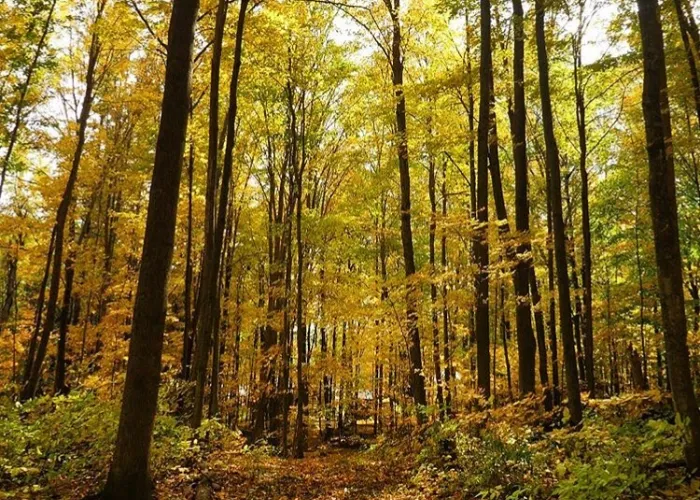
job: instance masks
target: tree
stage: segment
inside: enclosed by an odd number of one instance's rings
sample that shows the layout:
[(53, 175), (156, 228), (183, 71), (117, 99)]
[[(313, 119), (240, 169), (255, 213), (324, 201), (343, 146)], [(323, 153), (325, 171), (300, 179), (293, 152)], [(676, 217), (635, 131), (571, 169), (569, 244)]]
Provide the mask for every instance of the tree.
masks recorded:
[(45, 318), (36, 352), (35, 358), (27, 362), (31, 367), (21, 393), (20, 399), (27, 400), (35, 396), (40, 382), (42, 368), (48, 345), (50, 335), (54, 327), (59, 291), (64, 242), (64, 234), (85, 144), (87, 128), (94, 97), (95, 88), (98, 83), (98, 76), (96, 72), (97, 64), (102, 48), (99, 33), (98, 23), (102, 17), (106, 4), (106, 0), (98, 0), (95, 18), (92, 27), (85, 80), (85, 91), (78, 120), (77, 140), (66, 185), (56, 215), (53, 244), (53, 261), (51, 278)]
[[(202, 308), (199, 317), (199, 325), (197, 329), (197, 336), (194, 375), (196, 379), (194, 409), (192, 417), (192, 426), (196, 428), (201, 424), (208, 359), (214, 330), (218, 324), (216, 320), (219, 314), (219, 275), (221, 258), (224, 241), (224, 232), (229, 201), (229, 194), (233, 165), (233, 153), (235, 142), (237, 112), (238, 108), (238, 89), (242, 58), (243, 31), (248, 0), (241, 0), (236, 33), (232, 74), (231, 78), (225, 152), (219, 194), (218, 208), (214, 207), (216, 214), (213, 237), (207, 240), (214, 247), (205, 246), (205, 256), (200, 293), (200, 301)], [(211, 134), (216, 140), (216, 130), (210, 130), (210, 146), (212, 141)], [(216, 162), (216, 152), (209, 151), (214, 154), (213, 162)], [(210, 171), (217, 169), (210, 166)], [(211, 390), (219, 390), (215, 386)], [(216, 344), (215, 349), (220, 348)]]
[(477, 219), (476, 238), (474, 242), (475, 254), (478, 270), (475, 280), (476, 294), (476, 315), (477, 368), (478, 388), (487, 400), (491, 396), (490, 380), (489, 323), (489, 280), (488, 215), (488, 180), (490, 115), (492, 58), (491, 47), (491, 0), (481, 0), (480, 5), (481, 20), (480, 25), (481, 38), (480, 45), (480, 90), (477, 155)]
[(563, 217), (561, 187), (561, 177), (559, 153), (553, 125), (553, 117), (549, 83), (549, 66), (545, 34), (545, 9), (543, 0), (535, 0), (536, 18), (536, 38), (538, 61), (540, 96), (542, 103), (542, 121), (544, 132), (546, 155), (546, 163), (550, 179), (549, 192), (554, 240), (554, 249), (556, 265), (559, 302), (559, 316), (562, 342), (563, 342), (569, 413), (571, 423), (575, 425), (581, 422), (582, 414), (576, 356), (571, 318), (571, 302), (569, 286), (565, 228)]
[(198, 0), (174, 0), (170, 19), (164, 88), (143, 248), (134, 310), (126, 378), (114, 455), (103, 495), (104, 499), (151, 499), (153, 488), (150, 473), (149, 455), (158, 397), (166, 306), (166, 290), (172, 258), (180, 181), (190, 102), (190, 76), (195, 23), (199, 6)]
[[(528, 171), (526, 145), (526, 116), (524, 82), (524, 22), (522, 2), (518, 0), (513, 0), (514, 43), (513, 74), (514, 96), (514, 106), (510, 111), (512, 126), (513, 154), (515, 170), (516, 196), (515, 204), (516, 210), (516, 228), (518, 235), (522, 240), (517, 249), (515, 276), (516, 308), (516, 324), (518, 339), (519, 371), (520, 390), (521, 394), (531, 393), (535, 391), (535, 340), (532, 328), (529, 288), (531, 260), (531, 246), (529, 239)], [(539, 330), (540, 360), (543, 358), (544, 336), (543, 330)], [(540, 366), (541, 381), (545, 386), (547, 382), (546, 364), (543, 372)], [(546, 360), (546, 349), (544, 355)]]
[(411, 226), (411, 193), (406, 116), (406, 103), (403, 85), (404, 64), (402, 50), (402, 37), (400, 17), (400, 0), (384, 0), (392, 22), (392, 31), (390, 60), (395, 101), (396, 133), (396, 143), (400, 177), (401, 206), (401, 235), (406, 281), (406, 314), (409, 342), (409, 356), (411, 372), (409, 378), (414, 402), (417, 408), (417, 416), (419, 424), (425, 420), (424, 409), (427, 403), (425, 389), (425, 376), (423, 372), (417, 304), (418, 292), (414, 277), (416, 271), (415, 264), (412, 227)]
[(700, 413), (695, 396), (690, 370), (687, 342), (687, 327), (684, 303), (683, 274), (678, 229), (678, 220), (672, 136), (663, 34), (659, 16), (659, 7), (656, 0), (637, 0), (644, 69), (644, 83), (642, 103), (646, 137), (646, 146), (649, 164), (649, 192), (653, 226), (659, 293), (666, 351), (672, 362), (669, 363), (671, 388), (675, 408), (688, 430), (688, 440), (684, 450), (688, 469), (696, 472), (700, 464)]

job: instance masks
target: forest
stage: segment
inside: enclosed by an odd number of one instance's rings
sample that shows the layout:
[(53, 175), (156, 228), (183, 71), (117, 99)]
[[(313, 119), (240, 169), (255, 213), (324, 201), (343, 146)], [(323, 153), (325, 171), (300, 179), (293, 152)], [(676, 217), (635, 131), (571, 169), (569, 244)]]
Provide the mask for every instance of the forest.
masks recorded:
[(680, 0), (0, 0), (0, 498), (132, 499), (576, 499), (700, 498), (700, 179), (700, 1)]

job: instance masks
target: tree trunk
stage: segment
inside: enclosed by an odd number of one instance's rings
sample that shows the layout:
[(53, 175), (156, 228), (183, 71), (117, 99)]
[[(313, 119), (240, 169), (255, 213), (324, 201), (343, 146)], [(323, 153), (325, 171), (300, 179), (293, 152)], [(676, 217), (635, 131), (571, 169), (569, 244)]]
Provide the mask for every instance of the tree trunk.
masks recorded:
[(194, 159), (194, 144), (192, 140), (189, 150), (188, 173), (188, 201), (187, 224), (187, 241), (186, 246), (184, 314), (183, 349), (181, 365), (181, 376), (183, 380), (189, 380), (190, 376), (194, 336), (192, 330), (192, 284), (193, 276), (192, 253), (192, 241), (193, 219), (192, 214)]
[(672, 138), (663, 36), (657, 0), (637, 0), (644, 64), (643, 108), (649, 164), (649, 190), (654, 236), (658, 282), (666, 351), (668, 356), (673, 362), (669, 364), (672, 393), (675, 409), (688, 427), (688, 442), (684, 450), (689, 471), (696, 470), (700, 464), (700, 415), (691, 379), (687, 341), (687, 328), (684, 301), (682, 266), (678, 229), (678, 220), (674, 166), (672, 150)]
[(431, 215), (429, 227), (429, 262), (431, 277), (430, 291), (431, 303), (431, 316), (433, 347), (432, 352), (433, 364), (436, 383), (436, 403), (441, 416), (445, 415), (445, 403), (443, 394), (441, 362), (440, 357), (440, 345), (437, 302), (437, 289), (435, 271), (435, 242), (437, 222), (436, 175), (436, 170), (435, 159), (431, 156), (429, 160), (429, 195), (431, 210)]
[(581, 180), (581, 204), (583, 247), (582, 265), (583, 297), (582, 324), (586, 381), (590, 397), (595, 398), (594, 349), (593, 332), (592, 297), (592, 281), (591, 236), (589, 206), (589, 185), (587, 167), (587, 134), (585, 92), (584, 84), (581, 79), (580, 71), (582, 64), (581, 54), (582, 46), (582, 27), (580, 22), (579, 31), (574, 44), (574, 87), (576, 99), (576, 112), (579, 146), (579, 169)]
[(425, 376), (423, 372), (420, 337), (418, 326), (418, 297), (419, 291), (415, 282), (415, 265), (411, 219), (411, 194), (406, 117), (406, 104), (403, 83), (404, 64), (403, 62), (401, 25), (399, 17), (400, 11), (400, 0), (384, 0), (392, 21), (392, 38), (391, 51), (392, 81), (395, 99), (395, 113), (397, 132), (397, 149), (400, 179), (401, 205), (401, 233), (406, 281), (406, 313), (409, 348), (409, 358), (411, 369), (409, 380), (414, 401), (418, 424), (425, 422), (425, 407), (427, 403), (425, 388)]
[(519, 362), (518, 366), (520, 393), (524, 395), (535, 391), (535, 339), (532, 327), (530, 298), (529, 293), (529, 271), (532, 265), (531, 248), (529, 237), (528, 165), (526, 147), (526, 116), (524, 82), (524, 26), (522, 0), (513, 0), (514, 52), (513, 73), (514, 95), (511, 124), (515, 173), (515, 201), (516, 227), (519, 243), (516, 250), (515, 263), (516, 324)]
[(556, 318), (555, 281), (554, 248), (554, 241), (552, 225), (552, 219), (551, 200), (549, 196), (550, 188), (550, 180), (548, 171), (545, 167), (545, 175), (547, 198), (547, 259), (548, 281), (549, 305), (548, 320), (549, 336), (552, 365), (552, 393), (553, 405), (558, 406), (561, 404), (561, 395), (559, 379), (558, 343), (557, 341)]
[(488, 231), (488, 183), (489, 145), (490, 85), (492, 68), (490, 0), (481, 0), (480, 5), (481, 18), (480, 23), (481, 41), (479, 121), (478, 126), (477, 207), (477, 226), (475, 230), (474, 252), (478, 269), (475, 282), (476, 292), (476, 331), (477, 353), (477, 388), (487, 401), (491, 395), (490, 383), (489, 320), (489, 279), (488, 268), (489, 264)]
[[(443, 339), (443, 354), (445, 366), (444, 370), (445, 396), (445, 417), (449, 417), (452, 411), (451, 404), (452, 406), (453, 388), (450, 383), (452, 376), (453, 366), (451, 356), (450, 337), (448, 317), (448, 290), (446, 282), (443, 277), (442, 295), (442, 317)], [(445, 221), (447, 217), (447, 172), (446, 163), (443, 163), (442, 176), (441, 196), (442, 200), (442, 216)], [(443, 274), (447, 272), (447, 233), (443, 228), (441, 240), (441, 266)]]
[(109, 500), (146, 500), (152, 498), (153, 484), (150, 474), (149, 457), (153, 426), (156, 414), (165, 321), (167, 281), (172, 259), (180, 182), (190, 100), (190, 77), (194, 29), (199, 5), (197, 0), (174, 0), (170, 23), (163, 102), (153, 172), (139, 278), (134, 310), (126, 378), (115, 451), (103, 497)]
[(49, 249), (47, 254), (43, 277), (41, 282), (35, 315), (35, 320), (34, 329), (30, 341), (28, 353), (25, 362), (22, 378), (22, 383), (24, 386), (28, 382), (37, 348), (42, 321), (42, 316), (46, 290), (49, 275), (52, 261), (55, 243), (56, 227), (54, 226), (50, 240)]
[(547, 350), (545, 336), (544, 318), (534, 264), (529, 266), (529, 283), (535, 318), (535, 322), (539, 364), (538, 365), (540, 380), (544, 393), (544, 404), (546, 412), (552, 410), (553, 404), (553, 398), (552, 389), (549, 384), (547, 365)]
[(682, 0), (673, 0), (674, 5), (679, 24), (681, 36), (683, 43), (690, 74), (691, 83), (693, 87), (693, 92), (696, 114), (700, 126), (700, 77), (698, 73), (696, 54), (692, 45), (690, 38), (692, 32), (689, 20), (692, 19), (692, 9), (687, 18), (682, 5)]
[(580, 288), (578, 279), (576, 255), (575, 237), (573, 229), (573, 211), (570, 194), (570, 174), (565, 176), (564, 180), (565, 190), (566, 215), (564, 221), (565, 231), (570, 229), (571, 235), (565, 233), (567, 256), (571, 270), (571, 274), (570, 283), (573, 287), (574, 293), (574, 306), (572, 317), (576, 350), (576, 354), (578, 373), (581, 381), (585, 383), (585, 365), (581, 330), (582, 304), (580, 296)]
[(581, 422), (582, 415), (573, 331), (571, 321), (571, 302), (568, 276), (564, 220), (562, 212), (561, 179), (558, 149), (554, 132), (549, 82), (549, 68), (545, 35), (545, 13), (543, 0), (535, 0), (536, 16), (536, 33), (540, 91), (542, 103), (542, 113), (546, 150), (546, 162), (550, 175), (550, 190), (549, 195), (551, 202), (558, 284), (560, 325), (564, 350), (569, 413), (571, 423), (575, 425)]
[(195, 356), (195, 374), (196, 378), (194, 407), (191, 424), (195, 429), (202, 423), (204, 396), (209, 353), (219, 311), (219, 280), (221, 257), (223, 246), (230, 187), (233, 167), (233, 150), (235, 145), (239, 79), (242, 59), (243, 32), (248, 0), (241, 0), (235, 39), (233, 67), (230, 86), (227, 134), (218, 205), (216, 212), (213, 241), (208, 242), (214, 246), (208, 250), (206, 241), (204, 254), (209, 257), (204, 263), (200, 288), (200, 301), (202, 309), (198, 319), (197, 338)]
[[(98, 34), (94, 32), (91, 39), (85, 82), (86, 86), (78, 122), (77, 141), (66, 186), (56, 214), (54, 251), (53, 262), (46, 317), (43, 326), (40, 339), (27, 382), (24, 386), (19, 398), (25, 401), (35, 396), (40, 381), (43, 362), (46, 354), (50, 335), (54, 327), (59, 290), (63, 254), (64, 232), (66, 223), (85, 143), (87, 126), (94, 96), (96, 67), (101, 48), (101, 44)], [(105, 0), (99, 0), (95, 24), (101, 18), (105, 4)]]

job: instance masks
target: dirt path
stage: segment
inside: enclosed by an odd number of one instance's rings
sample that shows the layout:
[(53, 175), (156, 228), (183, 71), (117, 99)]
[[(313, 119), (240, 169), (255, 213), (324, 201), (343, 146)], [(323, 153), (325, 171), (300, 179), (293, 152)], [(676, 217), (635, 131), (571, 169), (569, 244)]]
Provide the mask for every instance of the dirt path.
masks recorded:
[[(214, 498), (239, 500), (354, 499), (408, 500), (418, 498), (415, 492), (409, 492), (410, 464), (392, 460), (388, 462), (371, 453), (347, 450), (330, 450), (322, 453), (318, 451), (309, 452), (303, 460), (285, 459), (258, 454), (248, 454), (226, 457), (222, 456), (212, 457), (203, 473), (211, 487), (210, 491)], [(183, 498), (193, 498), (195, 493), (191, 485), (167, 483), (166, 487), (169, 492), (180, 490), (184, 493)]]

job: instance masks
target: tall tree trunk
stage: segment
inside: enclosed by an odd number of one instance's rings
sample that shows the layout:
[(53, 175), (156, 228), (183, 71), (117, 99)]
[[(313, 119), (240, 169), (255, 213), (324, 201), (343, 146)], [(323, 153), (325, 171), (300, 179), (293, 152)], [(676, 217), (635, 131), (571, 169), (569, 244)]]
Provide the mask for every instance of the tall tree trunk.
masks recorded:
[(35, 322), (33, 332), (30, 340), (28, 353), (26, 358), (22, 376), (22, 384), (26, 385), (29, 379), (37, 348), (41, 329), (43, 308), (44, 304), (46, 289), (52, 262), (55, 243), (56, 227), (54, 226), (50, 240), (43, 277), (41, 282), (35, 314)]
[(187, 224), (187, 233), (185, 273), (184, 320), (183, 343), (183, 349), (181, 365), (181, 378), (187, 381), (190, 377), (191, 365), (194, 338), (192, 330), (192, 285), (193, 275), (192, 252), (192, 241), (193, 219), (192, 212), (193, 190), (194, 158), (194, 141), (190, 142), (188, 166), (188, 201)]
[(443, 392), (441, 363), (440, 356), (440, 341), (437, 304), (437, 288), (435, 272), (435, 242), (437, 222), (436, 176), (436, 170), (435, 159), (431, 156), (429, 160), (429, 195), (431, 210), (431, 216), (429, 226), (429, 262), (431, 277), (430, 291), (431, 303), (431, 318), (433, 345), (432, 350), (433, 365), (436, 383), (436, 402), (441, 416), (445, 416), (445, 404)]
[(581, 78), (580, 72), (582, 65), (581, 53), (583, 36), (582, 29), (582, 19), (585, 0), (579, 2), (580, 6), (579, 32), (575, 38), (574, 47), (574, 87), (576, 99), (576, 112), (579, 146), (579, 169), (581, 180), (581, 204), (583, 247), (582, 265), (583, 297), (582, 323), (586, 380), (590, 398), (595, 397), (594, 352), (592, 302), (592, 279), (591, 236), (589, 206), (589, 185), (587, 167), (587, 128), (586, 117), (585, 88)]
[(529, 284), (534, 312), (538, 354), (538, 369), (541, 383), (544, 393), (544, 402), (545, 410), (550, 411), (553, 406), (553, 397), (551, 388), (549, 386), (549, 380), (547, 366), (547, 351), (544, 322), (544, 318), (538, 284), (534, 265), (530, 264), (529, 271)]
[(643, 108), (649, 164), (649, 188), (655, 246), (658, 282), (666, 351), (668, 356), (673, 362), (669, 364), (672, 393), (675, 409), (688, 427), (688, 442), (684, 449), (688, 469), (697, 471), (700, 461), (700, 415), (691, 379), (687, 341), (687, 328), (684, 301), (682, 266), (678, 229), (678, 220), (674, 165), (672, 150), (672, 137), (663, 36), (657, 0), (637, 0), (644, 66)]
[(571, 172), (564, 177), (565, 192), (566, 214), (564, 221), (565, 231), (570, 231), (571, 235), (565, 232), (567, 255), (571, 271), (570, 283), (573, 287), (574, 293), (574, 306), (572, 317), (576, 350), (578, 373), (581, 381), (585, 383), (585, 365), (581, 329), (582, 307), (578, 277), (576, 255), (576, 248), (575, 237), (573, 227), (573, 208), (571, 203), (570, 188), (570, 178)]
[[(640, 339), (642, 351), (642, 367), (643, 381), (640, 388), (648, 388), (647, 353), (645, 331), (645, 304), (644, 275), (641, 260), (641, 253), (640, 230), (639, 226), (640, 218), (640, 197), (638, 192), (637, 197), (635, 211), (635, 258), (637, 270), (639, 301), (639, 321)], [(640, 180), (637, 174), (637, 180), (638, 186)]]
[(522, 0), (513, 0), (514, 46), (513, 73), (514, 97), (511, 123), (515, 172), (515, 201), (516, 227), (519, 243), (517, 249), (515, 273), (516, 324), (518, 345), (520, 393), (524, 395), (535, 391), (535, 339), (532, 327), (529, 287), (529, 276), (532, 262), (529, 234), (528, 168), (526, 146), (526, 116), (524, 82), (524, 25)]
[(166, 294), (168, 275), (172, 259), (180, 182), (190, 100), (190, 76), (195, 24), (199, 5), (198, 0), (174, 0), (170, 23), (163, 100), (150, 194), (137, 292), (135, 301), (125, 385), (114, 455), (103, 495), (106, 500), (150, 500), (153, 492), (153, 483), (150, 475), (149, 458), (153, 426), (156, 414), (166, 309)]
[[(85, 143), (87, 126), (93, 100), (96, 81), (96, 66), (101, 50), (101, 43), (96, 30), (92, 35), (89, 51), (85, 82), (86, 87), (78, 120), (77, 142), (64, 192), (56, 214), (54, 250), (52, 272), (47, 305), (47, 311), (36, 353), (36, 357), (33, 361), (29, 377), (20, 394), (20, 400), (28, 400), (35, 395), (40, 381), (43, 362), (46, 354), (50, 335), (54, 327), (60, 283), (64, 241), (64, 231), (66, 223)], [(102, 16), (106, 0), (98, 0), (97, 13), (94, 23), (98, 22)]]
[(427, 404), (418, 323), (418, 290), (415, 281), (415, 264), (411, 220), (411, 194), (406, 117), (406, 104), (403, 83), (404, 67), (402, 49), (402, 36), (400, 18), (400, 0), (388, 0), (384, 0), (392, 21), (392, 35), (391, 54), (392, 78), (395, 100), (395, 114), (397, 130), (397, 149), (400, 179), (401, 205), (401, 233), (406, 281), (406, 313), (411, 371), (409, 379), (419, 425), (425, 421), (425, 408)]
[(477, 209), (477, 227), (475, 231), (474, 252), (478, 269), (475, 282), (476, 292), (476, 331), (477, 353), (477, 387), (485, 399), (489, 399), (491, 395), (489, 362), (489, 279), (488, 268), (489, 264), (488, 231), (488, 177), (489, 155), (489, 121), (491, 97), (490, 96), (491, 88), (490, 84), (492, 68), (490, 0), (481, 0), (480, 5), (481, 18), (480, 23), (481, 40), (479, 121), (478, 126)]
[(214, 227), (213, 247), (208, 252), (206, 241), (204, 254), (209, 258), (204, 263), (200, 288), (200, 303), (202, 308), (198, 319), (197, 338), (195, 356), (195, 374), (196, 378), (194, 406), (191, 424), (195, 429), (201, 424), (209, 353), (219, 311), (219, 278), (229, 196), (233, 165), (233, 150), (235, 145), (239, 79), (242, 59), (243, 32), (248, 0), (241, 0), (235, 38), (233, 66), (230, 87), (228, 116), (229, 120), (219, 194), (219, 198)]
[(558, 148), (554, 131), (549, 82), (549, 69), (545, 33), (545, 12), (543, 0), (535, 0), (536, 16), (536, 33), (540, 92), (542, 103), (542, 113), (546, 152), (546, 162), (550, 175), (550, 189), (549, 196), (551, 201), (555, 254), (558, 284), (560, 325), (564, 349), (568, 402), (571, 423), (575, 425), (582, 420), (582, 412), (573, 333), (571, 319), (571, 302), (567, 266), (566, 237), (562, 210), (561, 177)]
[(549, 305), (548, 318), (549, 336), (552, 365), (552, 393), (553, 405), (557, 406), (561, 404), (561, 395), (559, 379), (558, 341), (557, 341), (556, 318), (555, 279), (554, 246), (551, 200), (549, 196), (550, 189), (550, 178), (548, 170), (545, 167), (545, 175), (547, 198), (547, 259), (548, 281)]
[(69, 249), (65, 264), (65, 278), (64, 291), (59, 320), (59, 339), (57, 348), (55, 378), (54, 379), (54, 395), (66, 394), (68, 390), (66, 383), (66, 352), (67, 334), (71, 304), (72, 292), (75, 271), (74, 267), (75, 255), (75, 249), (71, 248), (75, 241), (75, 221), (71, 220), (68, 230), (69, 232)]
[[(473, 224), (476, 224), (477, 218), (477, 178), (475, 160), (476, 160), (475, 143), (475, 101), (472, 71), (471, 45), (469, 13), (469, 9), (465, 9), (465, 33), (467, 67), (468, 119), (469, 142), (468, 146), (469, 162), (469, 186), (470, 198), (469, 196), (470, 208), (469, 217)], [(473, 380), (475, 380), (476, 363), (473, 351), (476, 340), (475, 306), (472, 306), (469, 311), (469, 330), (470, 368)], [(470, 253), (471, 263), (478, 263), (477, 257), (478, 233), (474, 231)], [(478, 286), (474, 288), (475, 297), (475, 303), (478, 292)]]
[[(445, 417), (451, 417), (452, 407), (453, 388), (450, 383), (452, 376), (453, 366), (451, 356), (451, 341), (449, 328), (448, 299), (448, 290), (446, 282), (443, 277), (443, 282), (441, 294), (442, 300), (442, 318), (443, 340), (443, 354), (445, 366), (444, 371), (445, 397)], [(442, 215), (444, 221), (447, 217), (447, 173), (446, 162), (444, 162), (442, 172), (441, 199), (442, 197)], [(441, 268), (443, 273), (447, 273), (447, 234), (443, 227), (441, 239)]]
[(294, 453), (296, 458), (303, 458), (306, 442), (304, 424), (304, 405), (307, 395), (303, 369), (307, 356), (307, 352), (305, 348), (307, 332), (303, 317), (303, 289), (302, 285), (303, 271), (303, 248), (301, 224), (302, 220), (302, 182), (303, 168), (296, 167), (297, 184), (296, 229), (297, 259), (296, 309), (297, 343), (297, 363), (296, 367), (297, 387), (297, 410), (295, 432), (295, 440)]

